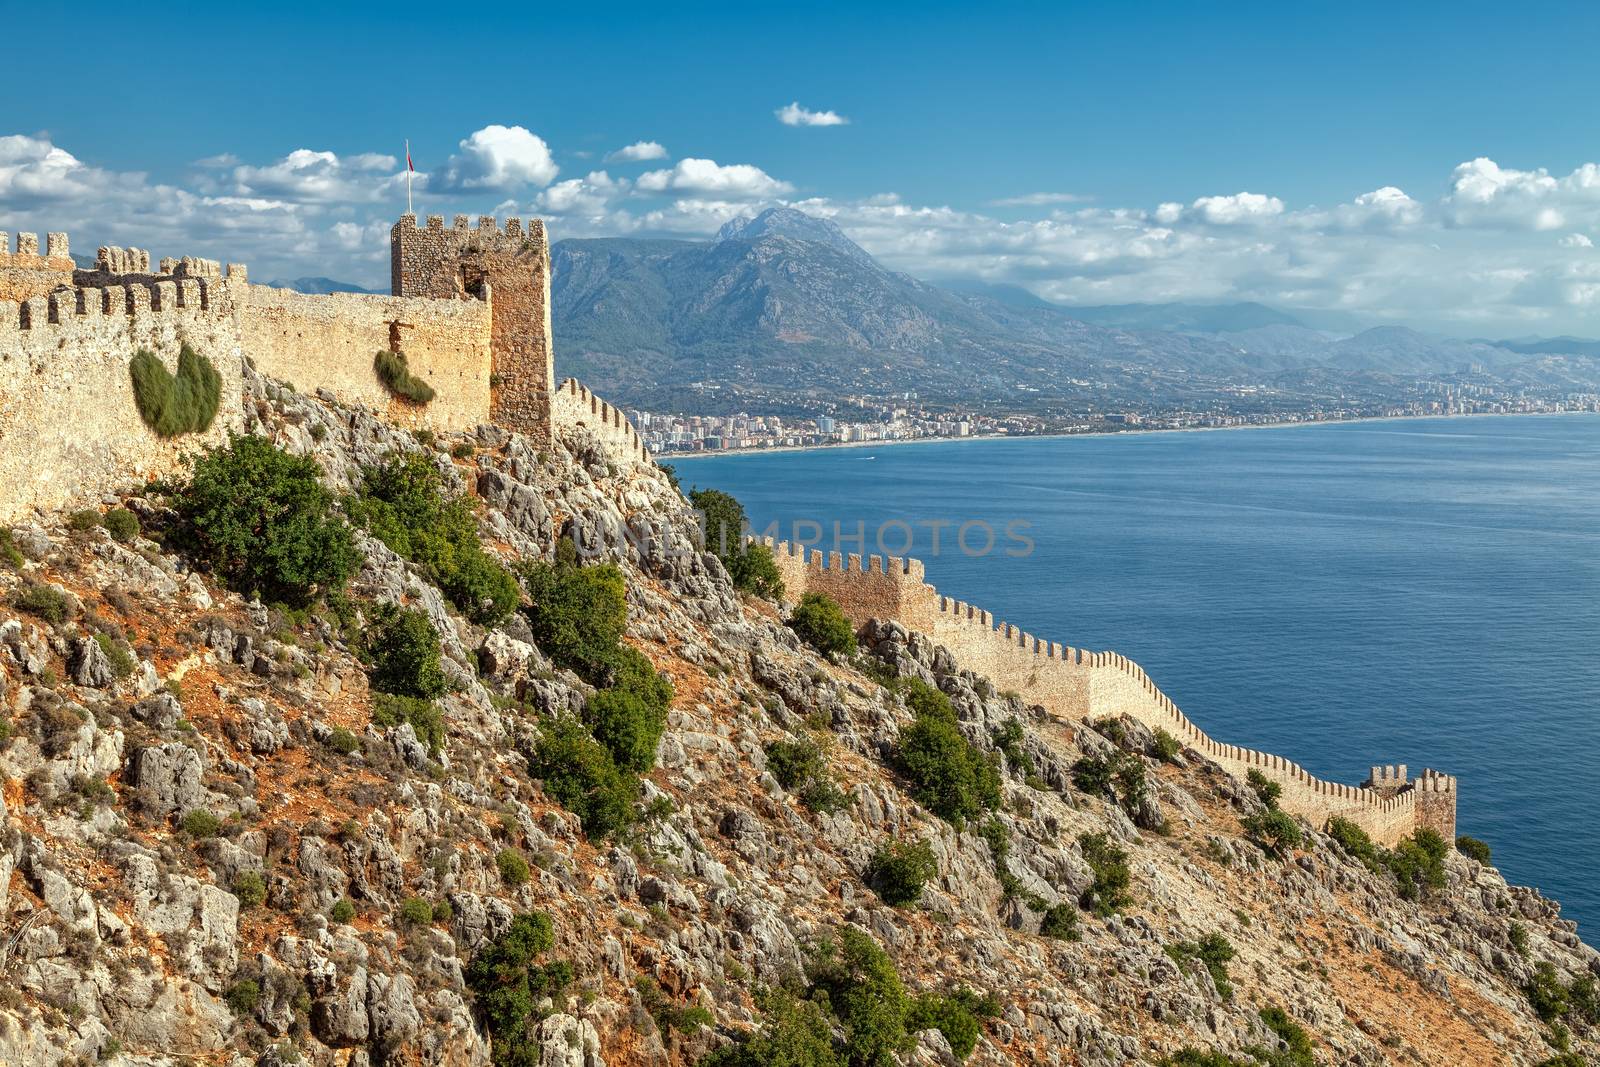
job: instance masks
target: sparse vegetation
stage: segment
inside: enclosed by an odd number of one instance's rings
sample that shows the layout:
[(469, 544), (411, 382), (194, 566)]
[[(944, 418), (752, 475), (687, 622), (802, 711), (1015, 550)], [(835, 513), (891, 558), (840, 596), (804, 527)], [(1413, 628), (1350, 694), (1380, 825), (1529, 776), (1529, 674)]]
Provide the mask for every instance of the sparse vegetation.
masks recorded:
[(112, 538), (120, 543), (126, 543), (135, 539), (140, 533), (141, 528), (137, 516), (130, 510), (118, 507), (109, 511), (104, 515), (102, 523)]
[(1270, 779), (1258, 769), (1251, 768), (1247, 774), (1247, 783), (1256, 794), (1260, 801), (1269, 809), (1276, 810), (1282, 793), (1282, 785)]
[(1400, 897), (1407, 900), (1416, 900), (1443, 887), (1445, 883), (1444, 860), (1450, 847), (1440, 834), (1430, 829), (1422, 828), (1398, 844), (1386, 857), (1387, 865), (1398, 881)]
[(758, 996), (758, 1005), (763, 1009), (764, 1023), (760, 1030), (743, 1035), (732, 1044), (701, 1060), (696, 1067), (845, 1067), (845, 1062), (835, 1048), (829, 1018), (822, 1005), (781, 989)]
[(1087, 756), (1080, 759), (1073, 765), (1073, 783), (1080, 791), (1105, 797), (1120, 805), (1129, 815), (1135, 812), (1145, 803), (1147, 786), (1145, 766), (1141, 758), (1128, 752), (1114, 751), (1104, 756)]
[(0, 563), (13, 569), (21, 569), (25, 563), (25, 558), (16, 545), (14, 535), (11, 529), (6, 527), (0, 527)]
[(1484, 866), (1491, 866), (1492, 853), (1489, 845), (1482, 840), (1469, 836), (1464, 835), (1456, 837), (1456, 850)]
[(1165, 951), (1180, 967), (1186, 969), (1195, 965), (1203, 967), (1210, 977), (1219, 995), (1226, 1000), (1233, 997), (1233, 987), (1229, 979), (1227, 964), (1235, 957), (1235, 950), (1225, 936), (1217, 932), (1212, 932), (1195, 941), (1183, 941), (1166, 947)]
[(58, 625), (66, 620), (71, 613), (71, 602), (65, 593), (55, 588), (39, 583), (29, 582), (15, 595), (12, 602), (16, 609), (32, 614), (47, 622)]
[(924, 841), (912, 842), (891, 842), (879, 848), (874, 854), (866, 872), (866, 881), (883, 900), (892, 906), (903, 906), (913, 904), (920, 900), (926, 882), (938, 874), (937, 864), (930, 845)]
[(349, 899), (341, 899), (332, 906), (329, 913), (329, 917), (334, 923), (347, 924), (355, 918), (355, 906)]
[(1072, 904), (1062, 903), (1049, 907), (1045, 912), (1041, 921), (1040, 930), (1041, 936), (1068, 941), (1080, 941), (1081, 935), (1079, 930), (1077, 909)]
[(473, 995), (475, 1009), (490, 1035), (494, 1067), (534, 1067), (541, 1062), (541, 1044), (532, 1029), (543, 1017), (537, 1006), (546, 998), (554, 999), (574, 980), (572, 965), (564, 960), (540, 961), (554, 945), (553, 928), (549, 917), (541, 912), (517, 916), (506, 931), (479, 952), (465, 970), (464, 978)]
[(913, 998), (907, 1017), (906, 1027), (909, 1032), (916, 1033), (926, 1029), (937, 1029), (945, 1038), (957, 1060), (965, 1061), (975, 1049), (980, 1032), (980, 1016), (991, 1017), (998, 1012), (998, 1007), (991, 998), (981, 997), (967, 990), (957, 990), (954, 994), (925, 993)]
[(1247, 838), (1270, 855), (1280, 859), (1286, 859), (1290, 851), (1301, 846), (1303, 837), (1299, 824), (1292, 816), (1274, 807), (1241, 820), (1241, 826)]
[(417, 405), (425, 405), (436, 396), (435, 390), (424, 381), (412, 375), (405, 354), (384, 350), (377, 353), (374, 360), (374, 369), (379, 379), (390, 392), (396, 396)]
[[(426, 699), (379, 692), (372, 693), (372, 721), (380, 727), (393, 727), (409, 722), (417, 739), (427, 746), (430, 754), (436, 757), (443, 747), (445, 739), (445, 730), (441, 710), (435, 701)], [(361, 747), (358, 739), (344, 730), (347, 740), (338, 736), (339, 727), (329, 742), (337, 749), (347, 754)]]
[(98, 632), (93, 637), (103, 652), (115, 678), (121, 680), (128, 678), (135, 669), (137, 661), (125, 643), (104, 632)]
[(1133, 902), (1130, 892), (1131, 878), (1127, 852), (1110, 841), (1105, 833), (1086, 833), (1079, 837), (1080, 850), (1094, 877), (1090, 888), (1085, 891), (1080, 901), (1082, 907), (1102, 917), (1110, 916)]
[(911, 782), (914, 799), (956, 826), (1000, 805), (1001, 783), (997, 756), (983, 753), (961, 733), (954, 710), (945, 694), (918, 680), (910, 679), (906, 689), (906, 703), (916, 720), (901, 731), (894, 758), (897, 769)]
[(226, 992), (224, 998), (231, 1012), (238, 1017), (245, 1017), (253, 1013), (259, 1003), (261, 992), (259, 983), (253, 979), (241, 979), (233, 984)]
[(1364, 829), (1347, 819), (1336, 816), (1329, 819), (1327, 831), (1343, 851), (1376, 873), (1384, 870), (1384, 859), (1381, 851), (1372, 841)]
[(696, 490), (689, 494), (690, 503), (704, 518), (704, 544), (723, 564), (735, 586), (743, 591), (772, 600), (782, 599), (784, 587), (771, 550), (763, 544), (751, 544), (747, 538), (748, 522), (742, 505), (731, 495), (714, 489)]
[(845, 656), (856, 647), (854, 629), (838, 604), (823, 593), (807, 592), (793, 609), (788, 624), (802, 640), (824, 655)]
[(129, 366), (136, 405), (144, 422), (160, 437), (171, 437), (208, 430), (218, 412), (221, 396), (221, 376), (211, 361), (184, 343), (180, 349), (176, 374), (171, 373), (157, 356), (143, 348), (134, 354)]
[(517, 607), (520, 594), (514, 576), (485, 550), (479, 537), (476, 519), (466, 497), (447, 495), (440, 472), (426, 454), (410, 453), (392, 455), (380, 466), (364, 468), (361, 492), (348, 503), (349, 514), (399, 555), (419, 566), (457, 608), (476, 624), (493, 626), (507, 619)]
[(197, 808), (186, 813), (180, 821), (179, 828), (190, 837), (200, 839), (215, 836), (220, 831), (222, 824), (218, 816), (208, 810)]
[(785, 789), (796, 793), (803, 805), (819, 814), (830, 814), (849, 806), (851, 798), (834, 783), (821, 747), (809, 738), (775, 740), (766, 746), (767, 768)]
[(259, 872), (246, 870), (239, 873), (235, 878), (232, 885), (232, 892), (238, 898), (241, 907), (248, 908), (260, 906), (266, 899), (266, 887), (264, 879)]
[(167, 489), (178, 518), (175, 542), (237, 591), (273, 602), (303, 607), (320, 594), (341, 589), (359, 562), (350, 530), (335, 508), (333, 497), (321, 483), (319, 466), (311, 458), (290, 456), (259, 436), (234, 436), (227, 447), (212, 450), (198, 460), (188, 486)]
[(1154, 732), (1154, 752), (1157, 759), (1164, 763), (1175, 763), (1182, 750), (1182, 744), (1176, 737), (1163, 728), (1158, 727)]

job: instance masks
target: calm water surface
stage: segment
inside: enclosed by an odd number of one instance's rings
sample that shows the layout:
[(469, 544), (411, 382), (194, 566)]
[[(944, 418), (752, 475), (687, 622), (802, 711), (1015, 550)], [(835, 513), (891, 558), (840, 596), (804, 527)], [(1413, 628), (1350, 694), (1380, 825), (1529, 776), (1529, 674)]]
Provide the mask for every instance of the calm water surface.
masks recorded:
[[(1585, 926), (1600, 921), (1600, 718), (1600, 415), (1387, 421), (1240, 431), (987, 441), (699, 458), (678, 465), (682, 484), (725, 489), (743, 500), (755, 526), (808, 520), (869, 533), (894, 519), (911, 525), (931, 583), (1043, 638), (1134, 657), (1189, 715), (1217, 739), (1287, 755), (1321, 776), (1355, 784), (1378, 761), (1431, 766), (1461, 776), (1459, 831), (1486, 839), (1510, 881), (1539, 886)], [(1027, 558), (1006, 556), (1004, 535), (987, 558), (963, 555), (947, 527), (933, 556), (929, 522), (1027, 522), (1035, 548)], [(885, 539), (898, 554), (906, 531), (891, 525)], [(985, 540), (972, 526), (967, 544), (979, 549)]]

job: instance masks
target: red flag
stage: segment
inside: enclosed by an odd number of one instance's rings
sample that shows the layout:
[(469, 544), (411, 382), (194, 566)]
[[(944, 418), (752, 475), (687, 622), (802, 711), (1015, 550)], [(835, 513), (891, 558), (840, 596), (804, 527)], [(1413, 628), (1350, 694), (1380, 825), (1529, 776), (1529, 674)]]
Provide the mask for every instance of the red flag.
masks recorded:
[(406, 157), (408, 166), (408, 171), (414, 172), (414, 166), (407, 147)]

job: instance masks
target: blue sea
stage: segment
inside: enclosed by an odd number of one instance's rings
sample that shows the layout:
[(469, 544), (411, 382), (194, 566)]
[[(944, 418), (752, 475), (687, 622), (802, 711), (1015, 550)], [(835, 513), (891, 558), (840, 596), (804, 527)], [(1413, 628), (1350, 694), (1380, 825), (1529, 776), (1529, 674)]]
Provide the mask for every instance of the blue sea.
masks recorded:
[(1191, 718), (1218, 739), (1286, 755), (1321, 776), (1356, 784), (1374, 762), (1430, 766), (1460, 777), (1459, 832), (1486, 839), (1508, 880), (1541, 888), (1582, 924), (1600, 919), (1600, 415), (1395, 420), (1243, 430), (974, 441), (706, 457), (678, 462), (683, 485), (721, 488), (742, 499), (756, 528), (816, 522), (831, 541), (835, 521), (848, 538), (865, 529), (867, 552), (903, 553), (909, 532), (932, 584), (1038, 636), (1089, 649), (1114, 649), (1137, 660)]

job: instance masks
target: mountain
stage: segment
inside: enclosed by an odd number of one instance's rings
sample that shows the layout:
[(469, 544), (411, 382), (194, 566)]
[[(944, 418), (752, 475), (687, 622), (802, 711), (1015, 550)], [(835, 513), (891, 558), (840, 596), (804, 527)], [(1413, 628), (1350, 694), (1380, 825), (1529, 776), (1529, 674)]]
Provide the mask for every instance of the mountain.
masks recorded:
[(1600, 340), (1585, 339), (1567, 336), (1537, 339), (1528, 341), (1504, 341), (1488, 342), (1502, 348), (1521, 353), (1542, 355), (1551, 354), (1600, 357)]
[(325, 295), (333, 293), (356, 293), (360, 294), (373, 293), (384, 295), (388, 293), (387, 289), (379, 290), (367, 289), (353, 284), (319, 276), (298, 278), (293, 280), (277, 280), (265, 283), (268, 287), (287, 289), (305, 294), (316, 295)]
[[(939, 286), (885, 268), (833, 223), (786, 207), (728, 222), (711, 241), (616, 238), (562, 240), (551, 249), (554, 328), (562, 372), (583, 378), (617, 401), (641, 407), (706, 409), (706, 391), (720, 392), (722, 407), (747, 401), (802, 406), (847, 395), (909, 393), (953, 403), (1071, 402), (1113, 406), (1152, 401), (1192, 402), (1236, 395), (1240, 387), (1270, 386), (1274, 373), (1318, 369), (1298, 381), (1326, 383), (1324, 397), (1397, 389), (1394, 379), (1509, 368), (1552, 350), (1520, 351), (1491, 343), (1434, 337), (1396, 326), (1339, 330), (1355, 320), (1337, 313), (1289, 313), (1251, 302), (1215, 305), (1133, 304), (1070, 308), (1049, 303), (1019, 287), (966, 281)], [(1589, 363), (1550, 368), (1550, 382), (1589, 373)]]
[(1295, 317), (1255, 302), (1215, 305), (1199, 305), (1179, 303), (1107, 305), (1101, 306), (1063, 306), (1062, 310), (1076, 318), (1086, 322), (1129, 329), (1208, 333), (1238, 332), (1273, 326), (1304, 326)]

